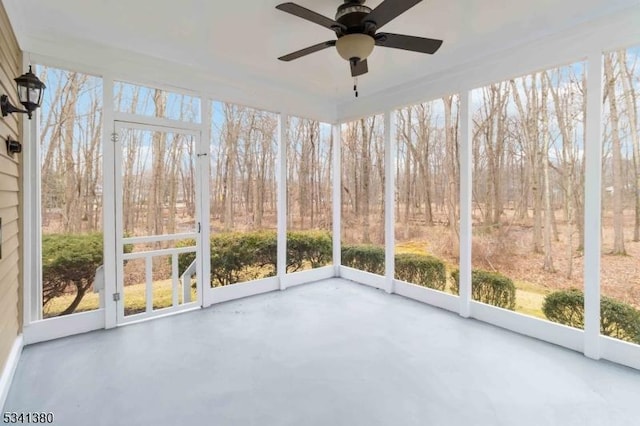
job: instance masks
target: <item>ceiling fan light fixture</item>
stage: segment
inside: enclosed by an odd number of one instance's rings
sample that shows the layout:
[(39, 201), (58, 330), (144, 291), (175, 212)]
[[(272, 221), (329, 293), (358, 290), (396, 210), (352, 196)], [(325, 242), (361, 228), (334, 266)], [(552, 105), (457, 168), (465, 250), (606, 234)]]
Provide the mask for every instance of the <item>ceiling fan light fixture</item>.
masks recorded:
[(341, 37), (336, 41), (336, 48), (340, 56), (345, 60), (349, 61), (355, 58), (361, 61), (365, 60), (373, 51), (375, 44), (374, 38), (368, 35), (356, 33), (354, 34), (348, 34)]

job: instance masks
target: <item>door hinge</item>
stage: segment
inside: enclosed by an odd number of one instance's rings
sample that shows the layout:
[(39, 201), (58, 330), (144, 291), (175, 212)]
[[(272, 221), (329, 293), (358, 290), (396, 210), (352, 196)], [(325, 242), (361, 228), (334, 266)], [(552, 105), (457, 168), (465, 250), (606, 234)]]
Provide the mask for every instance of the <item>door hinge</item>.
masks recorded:
[(120, 300), (120, 293), (113, 293), (113, 301), (117, 301), (116, 302)]
[(201, 224), (202, 223), (198, 222), (197, 233), (201, 233)]
[(111, 141), (115, 143), (116, 141), (117, 143), (119, 139), (119, 135), (115, 132), (111, 134)]

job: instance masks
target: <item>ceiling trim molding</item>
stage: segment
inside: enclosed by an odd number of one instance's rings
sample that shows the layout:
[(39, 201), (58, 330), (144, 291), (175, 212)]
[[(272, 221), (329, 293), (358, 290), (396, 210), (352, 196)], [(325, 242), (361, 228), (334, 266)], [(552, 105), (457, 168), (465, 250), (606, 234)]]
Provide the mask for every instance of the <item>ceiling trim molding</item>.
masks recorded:
[(250, 107), (332, 123), (336, 121), (336, 105), (327, 99), (278, 84), (229, 65), (221, 64), (205, 69), (106, 46), (86, 43), (73, 39), (51, 39), (45, 40), (23, 35), (23, 49), (33, 62), (100, 76), (109, 76), (115, 79), (204, 96), (217, 100), (240, 104)]
[(584, 23), (558, 33), (490, 55), (481, 59), (429, 74), (419, 79), (349, 101), (337, 105), (338, 122), (344, 122), (413, 104), (431, 100), (466, 90), (470, 90), (503, 80), (517, 77), (529, 73), (583, 60), (594, 50), (603, 52), (640, 43), (640, 6), (635, 6), (593, 22)]

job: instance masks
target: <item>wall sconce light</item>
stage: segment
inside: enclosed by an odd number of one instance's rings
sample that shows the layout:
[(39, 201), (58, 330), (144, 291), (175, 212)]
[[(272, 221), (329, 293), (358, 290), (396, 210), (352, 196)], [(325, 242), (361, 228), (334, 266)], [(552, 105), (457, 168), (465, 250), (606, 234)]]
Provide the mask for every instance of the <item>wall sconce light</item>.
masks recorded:
[(16, 83), (18, 96), (20, 103), (24, 106), (25, 110), (18, 109), (10, 103), (7, 95), (2, 95), (0, 98), (0, 104), (2, 116), (6, 117), (8, 114), (18, 112), (27, 114), (29, 119), (33, 118), (31, 113), (41, 106), (43, 92), (46, 87), (45, 84), (40, 81), (36, 75), (32, 73), (32, 68), (30, 64), (28, 72), (14, 79)]
[(21, 143), (15, 140), (12, 140), (11, 137), (6, 137), (6, 142), (7, 154), (12, 157), (14, 153), (21, 153), (22, 151), (22, 147)]

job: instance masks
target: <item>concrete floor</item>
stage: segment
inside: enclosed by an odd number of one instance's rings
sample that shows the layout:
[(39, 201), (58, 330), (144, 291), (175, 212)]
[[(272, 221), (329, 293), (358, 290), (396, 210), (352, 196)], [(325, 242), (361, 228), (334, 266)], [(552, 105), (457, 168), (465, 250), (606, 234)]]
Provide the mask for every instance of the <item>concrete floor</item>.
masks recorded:
[(383, 426), (434, 425), (598, 425), (639, 425), (638, 402), (640, 395), (640, 371), (586, 359), (582, 355), (396, 296), (339, 279), (330, 280), (223, 304), (208, 309), (112, 330), (100, 331), (25, 347), (4, 411), (53, 411), (60, 426), (209, 425), (349, 425)]

